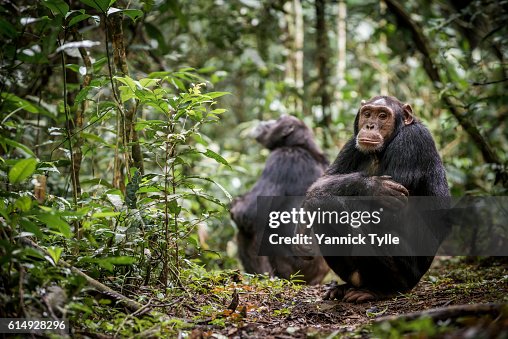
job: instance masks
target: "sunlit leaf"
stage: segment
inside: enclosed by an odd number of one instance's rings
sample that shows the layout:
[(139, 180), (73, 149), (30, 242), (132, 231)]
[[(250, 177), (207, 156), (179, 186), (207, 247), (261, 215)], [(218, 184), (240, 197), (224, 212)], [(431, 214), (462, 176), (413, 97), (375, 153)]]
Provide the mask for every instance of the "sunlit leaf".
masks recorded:
[(58, 264), (58, 262), (61, 256), (63, 249), (59, 247), (51, 246), (46, 249), (50, 256), (53, 261), (54, 264)]
[(94, 213), (92, 216), (92, 218), (115, 217), (121, 214), (119, 213), (121, 212), (97, 212), (99, 213)]
[(156, 85), (161, 79), (153, 78), (142, 78), (144, 79), (140, 79), (139, 82), (143, 87), (151, 87)]
[(213, 110), (209, 113), (217, 114), (221, 114), (227, 111), (226, 109), (215, 109)]
[(27, 178), (32, 175), (35, 171), (37, 163), (37, 160), (33, 158), (27, 158), (29, 159), (24, 159), (17, 161), (15, 165), (11, 169), (8, 175), (10, 184), (15, 184), (19, 183)]
[(207, 157), (215, 160), (219, 163), (223, 164), (229, 167), (230, 167), (229, 163), (220, 155), (213, 151), (209, 149), (206, 150), (208, 151), (201, 153)]
[(230, 94), (230, 92), (209, 92), (211, 93), (206, 93), (205, 95), (213, 99), (216, 98), (226, 95)]
[(25, 212), (29, 211), (32, 205), (32, 201), (31, 197), (27, 196), (22, 196), (15, 201), (14, 206), (18, 209), (23, 212)]
[(35, 215), (36, 219), (37, 219), (47, 225), (50, 229), (55, 230), (60, 234), (67, 238), (71, 238), (72, 234), (70, 225), (58, 216), (53, 214), (47, 213), (40, 213)]

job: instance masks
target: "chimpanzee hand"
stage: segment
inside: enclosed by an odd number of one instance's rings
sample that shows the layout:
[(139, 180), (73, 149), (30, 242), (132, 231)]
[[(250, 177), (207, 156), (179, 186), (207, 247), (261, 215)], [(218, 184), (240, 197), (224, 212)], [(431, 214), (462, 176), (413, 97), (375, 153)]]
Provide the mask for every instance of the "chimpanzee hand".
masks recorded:
[(381, 196), (385, 197), (380, 202), (383, 206), (389, 209), (395, 210), (399, 209), (404, 208), (407, 202), (409, 194), (408, 190), (402, 185), (392, 180), (391, 181), (391, 176), (383, 175), (385, 176), (373, 176), (369, 178), (369, 183), (368, 185), (371, 190), (370, 195), (375, 196)]

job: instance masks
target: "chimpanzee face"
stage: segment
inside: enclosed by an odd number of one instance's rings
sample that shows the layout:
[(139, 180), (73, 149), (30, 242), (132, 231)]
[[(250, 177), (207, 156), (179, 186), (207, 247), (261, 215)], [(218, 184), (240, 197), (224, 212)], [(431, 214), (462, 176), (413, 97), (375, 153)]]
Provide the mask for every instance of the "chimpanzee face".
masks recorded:
[(372, 153), (380, 151), (384, 148), (396, 131), (397, 119), (399, 115), (403, 116), (404, 126), (413, 122), (412, 112), (410, 106), (401, 104), (398, 100), (392, 99), (388, 97), (376, 97), (366, 102), (362, 102), (362, 105), (358, 113), (357, 122), (358, 133), (356, 137), (356, 148), (363, 153)]

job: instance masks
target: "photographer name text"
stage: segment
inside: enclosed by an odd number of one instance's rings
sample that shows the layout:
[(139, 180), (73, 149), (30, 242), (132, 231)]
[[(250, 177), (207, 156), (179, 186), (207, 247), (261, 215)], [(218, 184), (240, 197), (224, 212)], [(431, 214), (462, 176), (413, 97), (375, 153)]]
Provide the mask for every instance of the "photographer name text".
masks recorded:
[(353, 235), (349, 234), (346, 236), (327, 236), (324, 234), (314, 234), (313, 236), (300, 234), (293, 236), (281, 236), (277, 234), (271, 234), (268, 239), (271, 245), (312, 245), (316, 239), (318, 245), (375, 245), (379, 247), (387, 245), (399, 245), (400, 242), (399, 237), (388, 233), (386, 234), (379, 235), (375, 233), (370, 233), (366, 235), (361, 234)]

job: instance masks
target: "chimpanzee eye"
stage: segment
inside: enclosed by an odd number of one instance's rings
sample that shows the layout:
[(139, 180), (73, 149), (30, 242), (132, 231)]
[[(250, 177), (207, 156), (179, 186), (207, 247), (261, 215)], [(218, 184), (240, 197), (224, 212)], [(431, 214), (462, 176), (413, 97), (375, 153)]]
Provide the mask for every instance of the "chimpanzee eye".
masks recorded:
[(378, 117), (383, 120), (387, 118), (387, 114), (382, 112), (383, 113), (380, 113)]
[(364, 111), (363, 113), (364, 117), (369, 118), (371, 113), (371, 112), (367, 110), (368, 111)]

